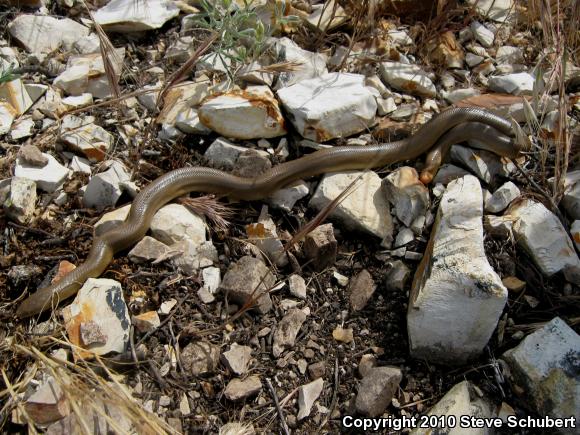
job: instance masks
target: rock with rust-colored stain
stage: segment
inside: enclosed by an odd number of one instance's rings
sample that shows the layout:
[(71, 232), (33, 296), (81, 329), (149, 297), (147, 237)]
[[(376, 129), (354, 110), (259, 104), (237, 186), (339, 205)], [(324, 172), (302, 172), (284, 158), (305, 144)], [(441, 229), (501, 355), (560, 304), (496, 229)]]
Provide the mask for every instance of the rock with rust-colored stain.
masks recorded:
[(45, 424), (57, 421), (70, 414), (70, 405), (62, 389), (59, 384), (54, 378), (50, 377), (47, 381), (42, 384), (25, 402), (24, 407), (29, 417), (37, 424)]
[(276, 99), (273, 94), (267, 86), (252, 86), (243, 91), (235, 90), (215, 95), (206, 99), (199, 109), (198, 114), (200, 121), (208, 128), (226, 137), (238, 139), (253, 139), (277, 137), (286, 134), (285, 122)]
[(433, 98), (438, 94), (434, 84), (428, 76), (426, 72), (416, 65), (408, 64), (397, 62), (387, 61), (380, 64), (380, 71), (381, 77), (386, 83), (395, 88), (412, 94), (426, 97)]
[(101, 127), (92, 123), (87, 123), (79, 118), (72, 116), (67, 118), (77, 118), (66, 125), (64, 122), (60, 132), (60, 140), (66, 144), (71, 150), (80, 153), (93, 162), (104, 160), (112, 145), (113, 141), (113, 136), (107, 131)]
[(70, 342), (79, 347), (74, 350), (74, 358), (90, 358), (96, 355), (104, 355), (112, 352), (121, 353), (126, 350), (129, 340), (129, 334), (130, 320), (128, 310), (123, 297), (123, 292), (119, 282), (109, 279), (97, 279), (89, 278), (80, 290), (72, 304), (63, 309), (63, 315), (65, 322), (65, 326)]

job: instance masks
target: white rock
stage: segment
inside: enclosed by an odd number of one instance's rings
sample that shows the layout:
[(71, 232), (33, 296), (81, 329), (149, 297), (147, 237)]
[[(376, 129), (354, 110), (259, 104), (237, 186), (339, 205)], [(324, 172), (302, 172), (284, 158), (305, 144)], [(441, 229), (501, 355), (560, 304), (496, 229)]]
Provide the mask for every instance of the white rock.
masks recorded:
[(511, 182), (507, 182), (495, 191), (485, 202), (485, 211), (492, 213), (498, 213), (502, 211), (508, 207), (515, 199), (519, 197), (521, 193), (519, 189), (515, 184)]
[(247, 150), (247, 148), (236, 145), (223, 138), (218, 138), (210, 145), (204, 154), (204, 157), (214, 166), (230, 170), (234, 167), (235, 163), (241, 154)]
[(404, 47), (405, 46), (413, 45), (414, 43), (413, 39), (409, 35), (406, 30), (400, 30), (390, 30), (387, 32), (387, 36), (390, 41), (396, 45)]
[(76, 52), (80, 54), (87, 54), (100, 52), (100, 39), (96, 33), (93, 33), (81, 38), (74, 42), (73, 47)]
[(452, 145), (450, 155), (452, 161), (470, 169), (470, 171), (480, 179), (488, 184), (494, 183), (499, 176), (503, 177), (507, 177), (513, 173), (516, 169), (515, 165), (508, 159), (500, 157), (495, 154), (488, 151), (475, 149), (468, 147), (457, 145)]
[(129, 343), (130, 318), (123, 296), (123, 291), (120, 283), (110, 279), (97, 279), (89, 278), (79, 291), (72, 304), (63, 309), (63, 315), (68, 336), (72, 343), (83, 349), (74, 348), (77, 357), (87, 357), (93, 354), (102, 355), (112, 352), (122, 353), (126, 350)]
[(486, 215), (484, 218), (484, 228), (487, 234), (498, 237), (506, 239), (512, 235), (513, 225), (513, 218), (509, 216), (503, 216)]
[(90, 93), (82, 93), (81, 95), (75, 96), (70, 96), (62, 99), (62, 104), (67, 110), (71, 110), (87, 106), (93, 103), (93, 95)]
[(92, 173), (90, 164), (89, 160), (74, 155), (69, 165), (70, 169), (74, 172), (80, 172), (85, 173), (90, 175)]
[(517, 243), (528, 252), (538, 267), (546, 276), (550, 276), (563, 270), (567, 278), (576, 284), (580, 284), (576, 271), (580, 266), (580, 261), (571, 240), (559, 219), (542, 204), (529, 199), (511, 205), (506, 214), (514, 219), (513, 229)]
[(472, 21), (470, 27), (476, 40), (484, 47), (488, 48), (492, 46), (494, 41), (495, 37), (494, 33), (478, 21)]
[(297, 417), (299, 421), (309, 416), (313, 405), (320, 395), (322, 391), (324, 385), (324, 381), (322, 378), (318, 378), (310, 383), (299, 387), (299, 395), (298, 399), (299, 411)]
[(11, 104), (1, 101), (0, 102), (0, 136), (5, 134), (9, 132), (11, 128), (13, 122), (15, 118), (18, 114)]
[(577, 250), (580, 251), (580, 220), (575, 220), (572, 224), (570, 230), (572, 237), (573, 240)]
[(381, 181), (378, 175), (371, 171), (362, 172), (352, 171), (327, 174), (323, 177), (310, 201), (309, 205), (319, 210), (325, 207), (336, 198), (354, 181), (360, 177), (352, 192), (342, 200), (329, 216), (341, 222), (348, 228), (361, 231), (375, 235), (386, 241), (392, 241), (393, 226), (388, 203), (381, 188)]
[(256, 61), (254, 61), (242, 67), (239, 71), (237, 75), (239, 79), (251, 84), (265, 85), (271, 87), (273, 83), (274, 79), (274, 74), (262, 70), (265, 66)]
[(200, 268), (211, 266), (218, 261), (218, 255), (217, 250), (211, 241), (195, 242), (188, 238), (185, 239), (170, 246), (169, 252), (174, 254), (172, 262), (178, 268), (186, 274), (192, 276), (197, 274)]
[[(495, 415), (491, 401), (481, 395), (479, 390), (470, 381), (463, 381), (451, 388), (430, 410), (426, 415), (444, 421), (450, 421), (453, 417), (457, 423), (452, 427), (446, 426), (445, 431), (446, 435), (461, 435), (465, 434), (474, 435), (491, 435), (493, 432), (485, 428), (470, 427), (470, 428), (461, 427), (460, 423), (463, 418), (488, 419), (492, 419)], [(411, 435), (430, 435), (434, 430), (427, 428), (417, 428), (411, 431)]]
[(277, 233), (276, 225), (272, 219), (268, 214), (268, 210), (267, 206), (263, 206), (257, 224), (247, 226), (246, 230), (249, 242), (256, 246), (263, 254), (267, 256), (270, 261), (280, 267), (285, 267), (288, 263), (288, 258), (283, 245)]
[(484, 17), (499, 22), (503, 22), (507, 21), (511, 14), (515, 11), (514, 0), (468, 0), (469, 4), (476, 7), (477, 12)]
[(56, 87), (61, 89), (71, 95), (80, 95), (87, 89), (90, 69), (88, 64), (78, 64), (66, 69), (66, 70), (53, 80), (53, 85)]
[(161, 208), (154, 216), (151, 223), (151, 231), (153, 236), (160, 241), (168, 245), (185, 240), (189, 240), (196, 244), (200, 244), (206, 241), (206, 227), (204, 219), (191, 212), (188, 208), (179, 204), (170, 204)]
[(312, 28), (324, 32), (331, 30), (345, 23), (348, 19), (348, 15), (336, 0), (331, 0), (322, 4), (315, 4), (311, 6), (312, 12), (306, 19), (306, 23)]
[(221, 273), (219, 268), (215, 267), (207, 267), (202, 269), (202, 273), (203, 287), (209, 291), (212, 295), (216, 293), (221, 283)]
[(2, 83), (0, 86), (0, 101), (4, 101), (12, 106), (17, 115), (22, 115), (32, 106), (33, 102), (26, 89), (26, 88), (21, 79), (18, 78), (11, 81)]
[(71, 122), (73, 128), (68, 128), (64, 121), (60, 130), (60, 140), (66, 144), (71, 150), (81, 153), (92, 162), (105, 160), (110, 150), (114, 140), (113, 136), (107, 131), (101, 127), (92, 123), (87, 122), (71, 115), (67, 115), (64, 119), (76, 118), (81, 125), (77, 126), (77, 122)]
[(180, 130), (185, 133), (190, 134), (201, 134), (203, 135), (211, 133), (211, 129), (210, 129), (202, 124), (199, 118), (198, 111), (192, 107), (188, 109), (179, 113), (176, 118), (175, 122), (175, 126)]
[(145, 236), (132, 248), (127, 255), (132, 262), (138, 264), (154, 261), (166, 255), (170, 248), (168, 246), (154, 238), (149, 236)]
[(17, 177), (12, 177), (9, 194), (3, 205), (8, 217), (22, 224), (28, 223), (34, 213), (37, 196), (36, 189), (36, 183), (30, 179)]
[(489, 77), (489, 88), (496, 92), (501, 92), (516, 95), (531, 95), (533, 92), (535, 80), (533, 76), (526, 72), (517, 73), (498, 76)]
[[(157, 101), (159, 93), (159, 85), (147, 85), (143, 87), (143, 91), (150, 91), (142, 93), (137, 96), (137, 100), (146, 108), (151, 111), (155, 111), (157, 107)], [(175, 121), (177, 121), (177, 116), (178, 116), (185, 111), (189, 110), (191, 108), (184, 108), (184, 111), (179, 111), (176, 115)]]
[(290, 86), (305, 80), (321, 76), (327, 73), (326, 62), (327, 59), (325, 55), (319, 53), (307, 51), (302, 49), (294, 42), (288, 38), (284, 37), (276, 40), (273, 48), (275, 52), (275, 56), (279, 62), (287, 62), (294, 63), (298, 66), (296, 70), (281, 72), (279, 75), (274, 89), (278, 90), (282, 88)]
[[(507, 300), (507, 291), (487, 260), (483, 244), (483, 228), (482, 224), (483, 204), (481, 188), (477, 179), (470, 174), (450, 183), (441, 200), (428, 249), (416, 272), (411, 293), (407, 318), (411, 355), (438, 363), (461, 364), (479, 355), (487, 344), (496, 326)], [(453, 322), (448, 322), (449, 316), (453, 318)]]
[(107, 5), (99, 9), (93, 13), (95, 21), (108, 31), (125, 32), (133, 32), (160, 28), (168, 21), (178, 16), (180, 11), (176, 4), (172, 1), (168, 0), (148, 0), (146, 3), (139, 0), (111, 0)]
[(46, 166), (39, 168), (23, 162), (20, 157), (17, 157), (15, 169), (15, 176), (30, 179), (36, 182), (38, 188), (46, 192), (51, 193), (59, 189), (70, 174), (70, 170), (61, 164), (51, 155), (46, 153), (42, 153), (48, 160), (48, 164)]
[(405, 245), (413, 241), (415, 237), (414, 232), (409, 228), (403, 227), (399, 232), (395, 240), (395, 244), (394, 247), (397, 248)]
[(206, 127), (226, 137), (238, 139), (252, 139), (277, 137), (285, 134), (285, 122), (280, 110), (278, 103), (273, 94), (267, 86), (252, 86), (243, 91), (232, 91), (207, 98), (198, 110), (199, 118)]
[(35, 125), (34, 121), (30, 118), (22, 118), (15, 123), (12, 127), (10, 134), (12, 140), (17, 140), (29, 137), (33, 134), (33, 130)]
[(409, 167), (400, 167), (388, 175), (383, 181), (383, 186), (385, 190), (385, 194), (389, 201), (393, 206), (395, 210), (397, 218), (407, 226), (411, 226), (412, 222), (420, 216), (424, 216), (430, 205), (429, 194), (429, 190), (419, 179), (417, 171), (413, 168)]
[(397, 106), (393, 97), (389, 97), (385, 99), (383, 98), (377, 98), (376, 100), (378, 109), (378, 113), (380, 116), (384, 116), (395, 111), (397, 108)]
[(444, 91), (441, 93), (443, 97), (448, 102), (453, 104), (458, 102), (464, 99), (475, 96), (480, 95), (480, 91), (474, 88), (466, 88), (462, 89), (458, 89), (448, 92)]
[(511, 64), (524, 63), (524, 58), (523, 51), (520, 47), (508, 46), (502, 46), (498, 48), (496, 55), (496, 62), (499, 64), (504, 64), (508, 63)]
[(128, 204), (124, 206), (107, 213), (106, 213), (95, 223), (94, 228), (95, 235), (98, 236), (114, 228), (124, 222), (128, 215), (132, 204)]
[(580, 170), (572, 171), (567, 174), (564, 181), (564, 185), (565, 191), (562, 200), (562, 205), (570, 217), (577, 220), (580, 220)]
[(115, 161), (111, 161), (109, 169), (94, 176), (90, 180), (84, 193), (83, 200), (85, 207), (101, 210), (105, 208), (114, 206), (121, 195), (123, 190), (121, 184), (122, 182), (130, 180), (130, 176), (122, 163)]
[(472, 68), (480, 64), (484, 61), (485, 57), (481, 56), (471, 53), (467, 53), (465, 57), (465, 61), (470, 68)]
[(297, 201), (308, 195), (310, 191), (308, 185), (303, 180), (299, 180), (293, 185), (279, 190), (273, 193), (267, 200), (272, 207), (280, 209), (286, 212), (290, 212)]
[(68, 18), (58, 19), (51, 16), (33, 15), (21, 15), (16, 18), (8, 25), (8, 29), (12, 37), (25, 47), (28, 52), (35, 53), (50, 53), (62, 47), (66, 51), (71, 50), (75, 41), (89, 34), (90, 29)]
[(290, 294), (301, 299), (305, 300), (307, 296), (307, 290), (305, 280), (301, 276), (296, 274), (292, 274), (288, 279)]
[[(290, 115), (292, 123), (303, 137), (320, 142), (324, 142), (334, 138), (345, 137), (363, 131), (374, 124), (377, 107), (375, 97), (364, 84), (364, 76), (356, 74), (342, 73), (330, 73), (319, 77), (303, 81), (292, 86), (279, 90), (278, 95), (283, 105)], [(338, 92), (342, 98), (336, 98)]]
[(222, 354), (220, 358), (222, 362), (229, 370), (235, 374), (242, 375), (246, 373), (251, 359), (252, 350), (251, 347), (247, 346), (240, 345), (236, 343), (232, 343), (230, 349)]
[(382, 98), (392, 97), (392, 93), (386, 86), (378, 75), (373, 75), (365, 78), (365, 85), (372, 88), (376, 89), (379, 93)]
[[(577, 364), (580, 358), (580, 336), (561, 319), (557, 317), (540, 329), (529, 335), (516, 347), (504, 353), (502, 357), (509, 365), (512, 381), (523, 390), (528, 403), (541, 417), (546, 415), (558, 418), (574, 418), (577, 423), (580, 419), (580, 380), (577, 374)], [(570, 428), (557, 431), (563, 433), (577, 433), (576, 429)]]
[(386, 83), (395, 88), (409, 93), (414, 95), (418, 95), (432, 98), (436, 97), (437, 92), (435, 86), (425, 71), (415, 65), (388, 61), (380, 64), (380, 71), (381, 77)]

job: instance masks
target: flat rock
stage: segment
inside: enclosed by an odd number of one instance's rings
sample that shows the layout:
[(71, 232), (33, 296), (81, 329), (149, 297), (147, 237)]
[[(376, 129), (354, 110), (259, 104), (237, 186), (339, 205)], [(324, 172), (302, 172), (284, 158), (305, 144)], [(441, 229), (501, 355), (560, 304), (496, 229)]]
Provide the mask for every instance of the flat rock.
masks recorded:
[(16, 177), (12, 177), (9, 194), (3, 205), (7, 216), (11, 219), (19, 223), (24, 224), (28, 223), (33, 216), (35, 210), (35, 206), (37, 198), (36, 187), (36, 183), (32, 180), (26, 178)]
[(326, 32), (343, 24), (348, 20), (349, 16), (336, 0), (331, 0), (327, 3), (323, 4), (316, 4), (312, 5), (312, 12), (305, 18), (305, 22), (312, 28), (317, 29), (322, 32)]
[(185, 133), (190, 134), (196, 134), (205, 135), (211, 133), (212, 130), (204, 125), (201, 121), (199, 117), (198, 110), (193, 108), (189, 108), (178, 114), (175, 120), (175, 126), (180, 130)]
[(36, 146), (32, 145), (23, 145), (20, 149), (18, 154), (23, 162), (31, 166), (42, 168), (48, 164), (48, 159)]
[(288, 38), (284, 37), (276, 40), (273, 47), (275, 55), (279, 62), (288, 62), (297, 64), (296, 70), (280, 72), (274, 89), (278, 90), (312, 78), (319, 77), (327, 73), (326, 62), (326, 56), (320, 53), (312, 52), (300, 48), (295, 42)]
[(351, 280), (348, 289), (351, 308), (355, 311), (359, 311), (364, 308), (373, 295), (376, 289), (376, 285), (370, 273), (365, 269), (363, 269)]
[(480, 91), (475, 88), (464, 88), (460, 89), (455, 89), (449, 92), (443, 91), (442, 94), (443, 98), (450, 103), (454, 104), (464, 99), (480, 95)]
[(102, 26), (105, 30), (119, 32), (135, 32), (160, 28), (168, 21), (178, 16), (180, 12), (179, 8), (174, 2), (167, 0), (148, 0), (145, 4), (139, 0), (111, 0), (108, 4), (93, 13), (95, 21)]
[(140, 314), (136, 315), (132, 317), (133, 324), (138, 331), (142, 333), (147, 333), (153, 331), (159, 327), (161, 323), (158, 313), (155, 311), (150, 311)]
[(394, 207), (397, 218), (408, 227), (420, 216), (425, 216), (430, 204), (429, 191), (419, 179), (417, 171), (413, 168), (409, 167), (400, 167), (388, 175), (382, 182), (387, 199)]
[(516, 239), (521, 247), (526, 250), (543, 274), (550, 276), (558, 272), (563, 271), (567, 278), (576, 284), (580, 284), (578, 273), (580, 266), (580, 260), (574, 248), (572, 241), (558, 218), (541, 203), (528, 199), (512, 204), (506, 213), (513, 221), (513, 231)]
[(521, 193), (518, 187), (510, 181), (504, 184), (495, 191), (485, 202), (485, 210), (490, 213), (498, 213), (506, 209), (513, 201), (519, 197)]
[(183, 205), (177, 204), (168, 204), (160, 209), (154, 216), (150, 226), (152, 235), (158, 240), (168, 245), (185, 240), (189, 240), (195, 244), (200, 244), (206, 241), (206, 225), (204, 219), (193, 213), (189, 209)]
[(127, 348), (129, 341), (130, 317), (123, 295), (123, 291), (119, 282), (109, 279), (99, 279), (89, 278), (79, 291), (72, 304), (63, 309), (63, 315), (66, 329), (70, 342), (79, 347), (74, 350), (76, 358), (89, 358), (95, 355), (104, 355), (110, 352), (123, 353)]
[(327, 267), (331, 266), (335, 263), (337, 254), (337, 242), (334, 236), (334, 232), (332, 224), (324, 224), (317, 227), (305, 236), (304, 246), (304, 250), (306, 257), (310, 262), (309, 264), (316, 270), (321, 271)]
[(290, 294), (300, 299), (305, 300), (307, 297), (307, 289), (305, 281), (301, 276), (296, 274), (292, 274), (288, 279)]
[(217, 250), (211, 241), (195, 242), (188, 238), (185, 239), (170, 246), (168, 257), (171, 253), (173, 264), (178, 268), (188, 275), (193, 275), (197, 274), (199, 269), (214, 265), (218, 260), (218, 255)]
[(95, 223), (94, 228), (95, 236), (99, 236), (112, 229), (119, 225), (125, 221), (129, 213), (132, 204), (128, 204), (124, 206), (107, 213), (106, 213)]
[(303, 311), (299, 309), (292, 309), (280, 320), (274, 332), (272, 350), (273, 356), (277, 358), (281, 355), (285, 349), (291, 348), (294, 346), (296, 338), (301, 327), (307, 317)]
[(397, 260), (390, 263), (390, 267), (387, 273), (385, 281), (387, 290), (392, 291), (401, 291), (405, 290), (407, 284), (411, 274), (410, 270), (401, 260)]
[[(411, 354), (415, 357), (438, 363), (460, 364), (478, 356), (487, 344), (496, 326), (507, 300), (507, 291), (487, 260), (483, 244), (483, 202), (480, 184), (475, 177), (469, 175), (450, 183), (442, 198), (426, 252), (416, 272), (411, 292), (407, 320)], [(450, 315), (454, 320), (451, 324), (448, 320)]]
[(199, 118), (206, 127), (224, 136), (237, 139), (253, 139), (277, 137), (286, 134), (285, 122), (276, 99), (273, 94), (267, 86), (251, 86), (243, 91), (234, 90), (207, 98), (199, 108), (198, 113)]
[(531, 95), (533, 92), (535, 80), (533, 76), (526, 72), (522, 72), (518, 73), (508, 74), (500, 76), (494, 76), (489, 78), (489, 88), (496, 92), (501, 92), (516, 95)]
[(203, 286), (208, 292), (212, 294), (216, 293), (221, 283), (221, 273), (219, 268), (215, 267), (207, 267), (202, 270)]
[(249, 256), (244, 256), (238, 261), (231, 264), (223, 278), (220, 289), (226, 293), (230, 300), (242, 306), (247, 303), (253, 302), (257, 311), (262, 314), (266, 313), (272, 309), (272, 301), (268, 292), (270, 288), (274, 285), (275, 278), (264, 263), (260, 260)]
[(10, 138), (15, 141), (23, 139), (32, 136), (35, 125), (34, 121), (30, 118), (26, 117), (27, 118), (22, 118), (15, 122), (10, 132)]
[[(169, 90), (164, 97), (164, 105), (156, 119), (156, 122), (161, 125), (167, 124), (171, 126), (175, 125), (178, 115), (188, 110), (189, 108), (198, 106), (210, 94), (210, 84), (206, 81), (200, 82), (183, 82)], [(154, 106), (149, 109), (156, 109), (156, 96), (155, 94), (148, 94), (155, 96), (155, 99), (150, 103)]]
[(293, 208), (297, 201), (307, 196), (310, 192), (308, 185), (302, 180), (300, 180), (291, 186), (278, 190), (271, 195), (267, 200), (271, 206), (286, 212), (290, 212)]
[(183, 368), (195, 376), (209, 375), (215, 372), (218, 367), (220, 355), (219, 347), (206, 341), (191, 342), (182, 350), (181, 357)]
[(57, 381), (50, 376), (47, 381), (40, 385), (38, 389), (28, 398), (24, 404), (24, 408), (29, 417), (37, 424), (41, 425), (51, 423), (59, 420), (70, 414), (71, 408), (66, 396), (63, 390)]
[(402, 379), (402, 374), (400, 369), (396, 367), (376, 367), (368, 370), (361, 382), (355, 401), (355, 405), (357, 413), (373, 418), (382, 414), (390, 404), (393, 397)]
[(222, 363), (233, 373), (237, 375), (243, 375), (247, 372), (249, 364), (251, 359), (252, 349), (248, 346), (238, 345), (237, 343), (233, 343), (228, 351), (222, 353), (221, 358)]
[(93, 162), (104, 160), (109, 153), (114, 140), (113, 136), (107, 131), (101, 127), (93, 123), (84, 123), (77, 127), (75, 122), (74, 128), (66, 128), (66, 124), (63, 120), (63, 125), (60, 131), (60, 140), (66, 144), (73, 151), (80, 153)]
[(146, 236), (140, 240), (128, 254), (129, 259), (136, 264), (140, 264), (153, 261), (165, 255), (170, 249), (167, 245), (150, 236)]
[(467, 3), (476, 7), (477, 12), (483, 17), (495, 21), (503, 23), (508, 20), (515, 10), (514, 0), (468, 0)]
[(388, 61), (380, 64), (379, 71), (384, 82), (397, 89), (412, 94), (432, 98), (436, 97), (437, 93), (435, 86), (425, 71), (422, 70), (419, 66), (397, 62)]
[(238, 379), (234, 379), (229, 382), (224, 391), (224, 395), (228, 400), (235, 401), (239, 401), (257, 395), (262, 389), (262, 384), (259, 375), (252, 375), (244, 380)]
[[(488, 419), (496, 416), (492, 404), (489, 400), (481, 396), (480, 392), (470, 381), (464, 381), (451, 388), (439, 402), (433, 406), (427, 415), (443, 419), (454, 417), (456, 422), (460, 422), (462, 417), (484, 418)], [(461, 435), (466, 433), (476, 435), (491, 435), (493, 432), (486, 428), (477, 428), (473, 427), (468, 429), (460, 427), (459, 423), (454, 427), (445, 429), (445, 433), (451, 435)], [(430, 435), (433, 429), (422, 428), (417, 428), (410, 432), (414, 435)]]
[(393, 224), (390, 213), (390, 208), (381, 185), (381, 179), (374, 171), (359, 172), (355, 171), (327, 174), (323, 177), (309, 203), (310, 207), (321, 210), (335, 199), (356, 180), (358, 179), (351, 193), (345, 197), (331, 213), (330, 217), (341, 222), (347, 228), (372, 234), (384, 240), (392, 241)]
[(68, 18), (58, 19), (50, 16), (36, 15), (28, 15), (24, 14), (17, 17), (8, 24), (8, 29), (12, 37), (20, 43), (28, 52), (35, 53), (50, 53), (62, 47), (65, 51), (70, 51), (75, 41), (88, 35), (90, 31), (89, 28), (82, 25)]
[(107, 170), (96, 175), (91, 178), (84, 193), (83, 200), (85, 207), (94, 208), (98, 210), (102, 210), (106, 208), (115, 206), (123, 191), (122, 183), (130, 180), (130, 176), (121, 162), (114, 161), (110, 161), (109, 166)]
[(320, 377), (306, 385), (302, 385), (298, 390), (299, 395), (298, 400), (299, 411), (297, 417), (298, 421), (302, 420), (310, 415), (312, 407), (314, 403), (319, 397), (323, 389), (324, 385), (324, 380)]
[(481, 23), (477, 21), (471, 21), (470, 28), (476, 40), (484, 47), (488, 48), (492, 46), (495, 38), (495, 34)]
[(495, 184), (499, 177), (507, 177), (516, 170), (513, 163), (508, 159), (497, 155), (491, 152), (484, 150), (480, 150), (454, 144), (451, 148), (450, 157), (452, 161), (466, 167), (481, 180), (489, 184)]
[[(540, 416), (548, 415), (557, 418), (567, 418), (574, 417), (577, 423), (580, 418), (580, 380), (578, 376), (578, 362), (580, 358), (580, 336), (561, 319), (556, 317), (542, 328), (527, 336), (519, 345), (503, 354), (502, 359), (506, 361), (510, 368), (511, 382), (523, 390), (529, 406)], [(557, 431), (564, 433), (577, 433), (574, 428), (570, 428)]]
[(0, 135), (3, 135), (9, 132), (13, 122), (15, 118), (18, 114), (12, 105), (6, 102), (0, 101)]
[(233, 168), (240, 155), (245, 152), (248, 148), (236, 145), (224, 138), (218, 138), (210, 145), (204, 154), (204, 156), (210, 163), (219, 168), (230, 170)]
[(273, 263), (280, 267), (285, 267), (288, 263), (288, 257), (283, 245), (277, 233), (276, 226), (272, 218), (268, 215), (267, 206), (263, 206), (257, 224), (251, 224), (246, 226), (246, 232), (248, 237), (248, 241), (254, 245)]
[(54, 192), (61, 187), (64, 182), (68, 177), (70, 173), (69, 169), (62, 165), (51, 155), (47, 153), (41, 153), (49, 162), (42, 168), (37, 167), (23, 161), (21, 157), (17, 157), (14, 173), (16, 177), (28, 178), (29, 179), (35, 181), (38, 188), (46, 192), (50, 193)]
[[(375, 97), (364, 84), (364, 76), (356, 74), (344, 73), (329, 73), (322, 76), (302, 81), (294, 85), (278, 90), (278, 97), (289, 114), (289, 118), (299, 133), (305, 138), (320, 142), (324, 142), (334, 138), (345, 137), (365, 130), (374, 124), (377, 107)], [(337, 93), (341, 94), (342, 98), (336, 98)]]

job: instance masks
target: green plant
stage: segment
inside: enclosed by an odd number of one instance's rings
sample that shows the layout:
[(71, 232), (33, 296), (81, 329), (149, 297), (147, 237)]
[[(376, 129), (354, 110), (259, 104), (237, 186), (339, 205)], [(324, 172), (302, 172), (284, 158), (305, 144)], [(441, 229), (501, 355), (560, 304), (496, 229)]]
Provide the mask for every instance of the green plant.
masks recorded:
[(15, 73), (16, 67), (15, 65), (11, 64), (7, 65), (2, 63), (0, 63), (0, 84), (4, 83), (9, 82), (18, 78), (19, 78), (19, 75)]
[(201, 28), (217, 34), (217, 38), (213, 50), (215, 54), (214, 64), (219, 61), (226, 66), (228, 75), (233, 81), (235, 73), (240, 66), (258, 58), (265, 51), (267, 38), (272, 35), (277, 27), (295, 22), (299, 18), (294, 16), (284, 16), (285, 1), (273, 1), (274, 25), (265, 25), (258, 13), (259, 8), (265, 8), (269, 6), (256, 6), (254, 0), (243, 0), (243, 5), (233, 0), (201, 0), (201, 6), (204, 12), (197, 16), (197, 24)]

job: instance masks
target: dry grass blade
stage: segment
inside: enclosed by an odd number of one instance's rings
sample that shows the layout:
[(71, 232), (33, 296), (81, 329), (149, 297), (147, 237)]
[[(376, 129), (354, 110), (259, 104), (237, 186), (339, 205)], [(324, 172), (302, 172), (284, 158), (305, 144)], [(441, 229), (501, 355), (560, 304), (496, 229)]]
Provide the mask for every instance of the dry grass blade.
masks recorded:
[(224, 231), (228, 229), (230, 225), (229, 219), (231, 219), (234, 215), (234, 210), (230, 207), (217, 200), (214, 196), (202, 196), (194, 198), (187, 197), (180, 199), (180, 202), (190, 209), (193, 212), (197, 214), (202, 215), (209, 219), (213, 224), (217, 226), (219, 230)]
[(302, 62), (292, 61), (284, 61), (286, 62), (281, 62), (269, 65), (254, 69), (253, 71), (265, 73), (278, 73), (291, 72), (300, 70), (303, 64)]

